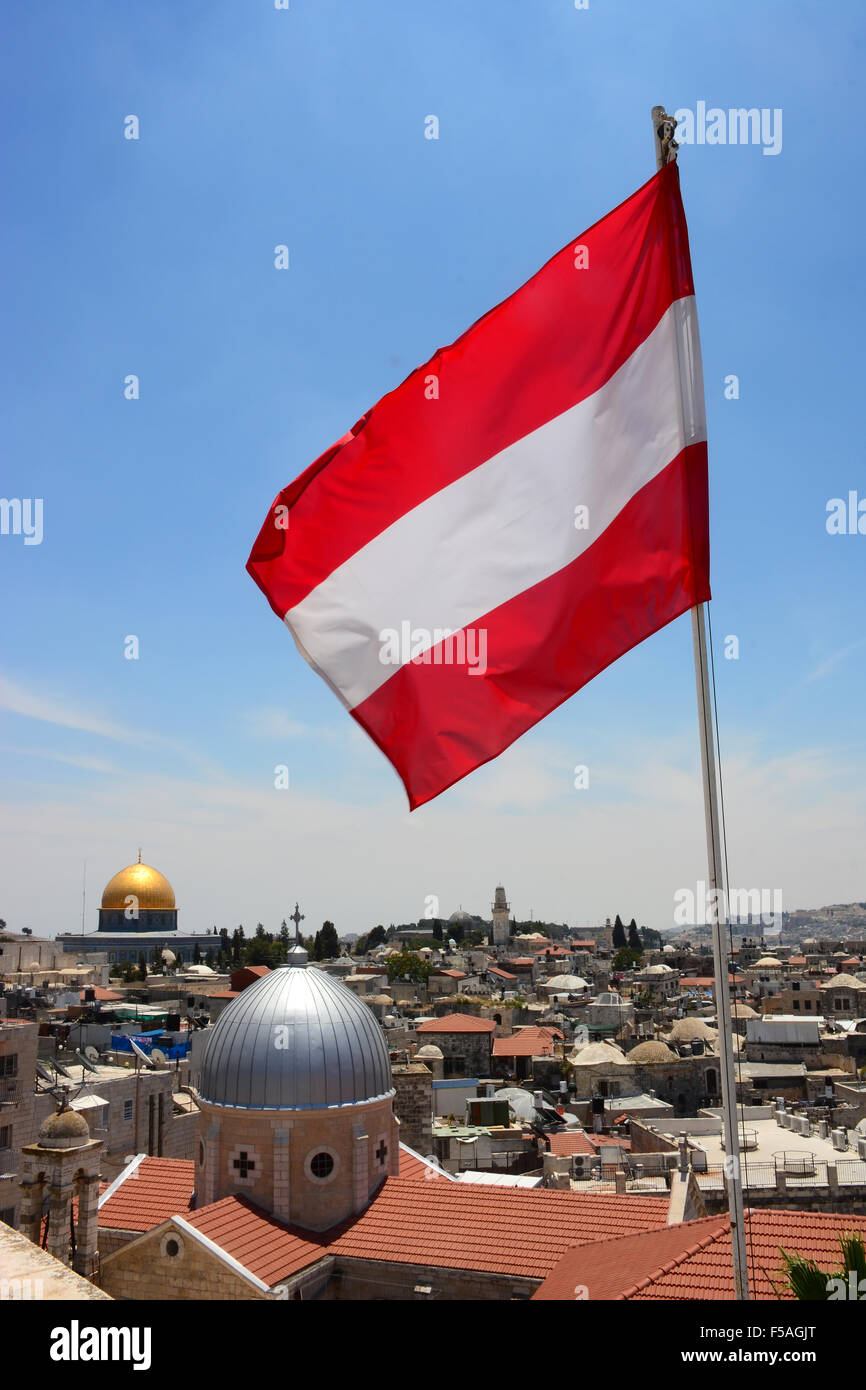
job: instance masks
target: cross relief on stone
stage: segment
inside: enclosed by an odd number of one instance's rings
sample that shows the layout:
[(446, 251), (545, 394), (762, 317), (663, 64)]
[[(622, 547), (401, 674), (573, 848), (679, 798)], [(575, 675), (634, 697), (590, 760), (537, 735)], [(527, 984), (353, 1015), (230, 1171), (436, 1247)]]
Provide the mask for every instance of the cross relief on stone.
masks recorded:
[(241, 1151), (239, 1158), (235, 1159), (233, 1163), (233, 1167), (238, 1170), (241, 1178), (245, 1180), (249, 1173), (255, 1169), (255, 1161), (249, 1159), (246, 1151)]

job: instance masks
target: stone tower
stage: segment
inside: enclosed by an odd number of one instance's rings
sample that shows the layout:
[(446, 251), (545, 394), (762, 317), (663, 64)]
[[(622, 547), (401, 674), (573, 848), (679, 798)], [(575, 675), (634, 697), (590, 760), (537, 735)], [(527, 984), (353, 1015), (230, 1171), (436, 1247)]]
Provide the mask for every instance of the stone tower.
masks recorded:
[[(102, 1141), (91, 1139), (86, 1120), (62, 1099), (58, 1109), (43, 1122), (36, 1143), (22, 1148), (23, 1171), (20, 1185), (23, 1199), (20, 1223), (23, 1235), (40, 1245), (44, 1197), (48, 1198), (46, 1249), (52, 1256), (85, 1277), (91, 1278), (97, 1270), (97, 1207), (99, 1191)], [(78, 1201), (77, 1221), (73, 1228), (73, 1197)]]
[(492, 914), (492, 943), (497, 946), (507, 946), (510, 938), (510, 904), (506, 901), (505, 888), (500, 883), (495, 890), (494, 900), (491, 906)]

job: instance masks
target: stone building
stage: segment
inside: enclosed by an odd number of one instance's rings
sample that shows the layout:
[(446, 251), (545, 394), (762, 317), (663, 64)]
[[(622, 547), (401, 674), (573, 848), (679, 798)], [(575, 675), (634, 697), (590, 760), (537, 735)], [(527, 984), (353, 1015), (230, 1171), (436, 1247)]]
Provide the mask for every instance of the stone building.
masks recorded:
[(20, 1197), (18, 1186), (19, 1153), (22, 1148), (32, 1142), (35, 1128), (34, 1113), (35, 1069), (37, 1057), (39, 1024), (35, 1022), (0, 1018), (0, 1219), (11, 1226), (17, 1225)]
[(491, 1073), (491, 1058), (492, 1042), (496, 1024), (491, 1020), (459, 1013), (452, 1013), (440, 1018), (419, 1024), (415, 1032), (422, 1043), (433, 1042), (441, 1050), (444, 1060), (443, 1073), (445, 1079), (461, 1077), (489, 1077)]

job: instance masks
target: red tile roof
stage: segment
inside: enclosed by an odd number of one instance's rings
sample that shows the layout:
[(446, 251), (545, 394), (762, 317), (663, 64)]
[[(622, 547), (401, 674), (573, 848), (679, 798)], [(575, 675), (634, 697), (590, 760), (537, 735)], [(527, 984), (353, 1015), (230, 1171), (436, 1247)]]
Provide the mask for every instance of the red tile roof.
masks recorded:
[(492, 974), (505, 979), (512, 980), (518, 979), (516, 975), (496, 967), (488, 967), (487, 974)]
[(586, 1154), (595, 1155), (596, 1151), (588, 1136), (582, 1132), (569, 1133), (564, 1131), (563, 1133), (549, 1135), (550, 1147), (549, 1152), (553, 1155), (562, 1157), (578, 1154)]
[(333, 1237), (326, 1233), (319, 1235), (287, 1226), (242, 1196), (229, 1196), (184, 1216), (184, 1220), (234, 1258), (253, 1274), (270, 1286), (300, 1271), (324, 1256)]
[(543, 1279), (569, 1247), (598, 1240), (612, 1232), (637, 1232), (666, 1226), (668, 1199), (568, 1192), (551, 1189), (510, 1189), (388, 1177), (369, 1207), (334, 1241), (329, 1253), (353, 1258), (471, 1270)]
[(493, 1033), (496, 1025), (493, 1021), (459, 1013), (452, 1013), (437, 1019), (419, 1024), (416, 1029), (417, 1033), (433, 1034), (446, 1033)]
[(447, 976), (454, 979), (464, 979), (469, 977), (464, 972), (454, 969), (440, 969), (442, 970), (433, 971), (431, 974)]
[(533, 1301), (574, 1301), (579, 1288), (586, 1289), (586, 1297), (593, 1302), (622, 1298), (625, 1289), (645, 1278), (667, 1262), (676, 1259), (721, 1231), (727, 1224), (726, 1219), (715, 1217), (675, 1225), (635, 1235), (617, 1236), (568, 1250), (533, 1296)]
[(575, 940), (570, 943), (573, 949), (579, 948), (584, 949), (594, 949), (597, 944), (595, 940)]
[[(533, 1297), (574, 1300), (574, 1285), (586, 1285), (590, 1299), (676, 1300), (733, 1300), (734, 1290), (728, 1222), (725, 1216), (687, 1222), (658, 1231), (606, 1241), (569, 1252)], [(840, 1236), (854, 1228), (864, 1230), (864, 1218), (851, 1215), (766, 1209), (747, 1213), (747, 1243), (751, 1297), (762, 1301), (790, 1297), (782, 1273), (781, 1248), (814, 1261), (829, 1274), (841, 1266)]]
[(597, 1150), (603, 1146), (616, 1146), (625, 1150), (631, 1150), (631, 1140), (616, 1134), (593, 1134), (586, 1136)]
[(553, 1044), (551, 1039), (535, 1033), (525, 1037), (521, 1031), (505, 1038), (497, 1038), (493, 1040), (492, 1055), (496, 1057), (529, 1057), (553, 1054)]
[[(125, 995), (113, 991), (104, 987), (93, 986), (92, 991), (96, 1002), (108, 1002), (119, 1001), (125, 998)], [(83, 1004), (85, 1001), (85, 991), (83, 988), (80, 993), (80, 999)]]
[(426, 1163), (422, 1158), (406, 1148), (402, 1143), (399, 1147), (399, 1177), (427, 1181), (434, 1180), (438, 1181), (447, 1180), (437, 1168)]
[(195, 1179), (195, 1162), (190, 1160), (146, 1156), (124, 1180), (113, 1194), (99, 1209), (98, 1222), (99, 1227), (145, 1232), (152, 1229), (174, 1214), (186, 1214), (189, 1210)]
[(598, 1135), (581, 1132), (565, 1132), (557, 1134), (550, 1134), (550, 1153), (559, 1156), (569, 1156), (573, 1154), (589, 1154), (596, 1155), (601, 1146), (616, 1146), (624, 1150), (631, 1150), (631, 1141), (616, 1135)]

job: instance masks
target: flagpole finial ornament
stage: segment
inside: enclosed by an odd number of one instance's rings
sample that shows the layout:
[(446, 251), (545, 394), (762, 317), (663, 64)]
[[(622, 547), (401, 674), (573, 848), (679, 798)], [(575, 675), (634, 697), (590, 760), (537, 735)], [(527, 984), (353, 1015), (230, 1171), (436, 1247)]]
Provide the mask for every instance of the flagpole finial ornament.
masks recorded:
[(656, 148), (658, 169), (669, 163), (676, 162), (678, 145), (674, 138), (677, 123), (676, 119), (668, 114), (663, 106), (657, 106), (653, 108), (652, 115), (656, 138)]

